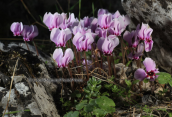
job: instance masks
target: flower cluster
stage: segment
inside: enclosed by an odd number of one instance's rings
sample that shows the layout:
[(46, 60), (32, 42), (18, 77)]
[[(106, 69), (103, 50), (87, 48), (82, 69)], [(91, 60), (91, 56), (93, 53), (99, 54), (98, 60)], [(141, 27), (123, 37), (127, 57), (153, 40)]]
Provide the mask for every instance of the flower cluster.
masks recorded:
[(22, 22), (18, 23), (19, 22), (16, 22), (12, 23), (12, 24), (10, 28), (14, 35), (15, 36), (23, 36), (24, 41), (30, 41), (34, 39), (32, 38), (35, 38), (38, 34), (38, 29), (36, 25), (30, 25), (32, 26), (27, 25), (23, 25), (23, 23)]
[[(48, 28), (51, 32), (50, 36), (50, 40), (56, 44), (56, 47), (66, 47), (67, 42), (70, 40), (73, 44), (78, 52), (97, 50), (99, 51), (99, 54), (102, 53), (106, 56), (111, 56), (115, 47), (119, 46), (119, 38), (123, 37), (123, 38), (128, 44), (129, 49), (130, 47), (131, 53), (127, 55), (129, 59), (139, 60), (139, 57), (143, 55), (144, 49), (147, 53), (152, 50), (153, 44), (152, 35), (153, 29), (147, 24), (142, 23), (142, 25), (138, 24), (136, 29), (130, 32), (125, 29), (130, 23), (130, 18), (126, 15), (121, 15), (118, 10), (114, 13), (110, 13), (107, 9), (98, 9), (98, 18), (90, 17), (84, 17), (83, 19), (79, 20), (75, 17), (73, 13), (69, 13), (68, 17), (66, 13), (60, 13), (62, 14), (57, 13), (51, 14), (53, 13), (45, 13), (43, 20), (44, 23)], [(11, 25), (11, 30), (15, 36), (23, 36), (24, 41), (29, 41), (38, 35), (38, 28), (34, 25), (28, 26), (21, 23), (15, 22)], [(156, 80), (154, 79), (158, 77), (154, 74), (160, 72), (155, 67), (155, 63), (150, 58), (146, 58), (144, 62), (143, 62), (146, 67), (146, 72), (142, 69), (138, 69), (135, 73), (135, 78), (141, 80), (145, 78), (152, 80)], [(53, 58), (57, 63), (57, 67), (67, 67), (69, 63), (74, 59), (74, 54), (71, 47), (66, 49), (63, 56), (63, 50), (60, 48), (55, 50), (53, 54)], [(78, 61), (83, 61), (82, 64), (87, 65), (92, 65), (91, 61), (86, 59), (86, 56), (83, 60)], [(78, 58), (76, 53), (76, 60), (81, 58)], [(92, 54), (93, 58), (97, 55), (93, 55)], [(98, 38), (98, 41), (95, 39)], [(88, 67), (90, 68), (94, 66)], [(81, 62), (76, 62), (79, 63)]]
[[(137, 51), (134, 51), (129, 54), (128, 56), (131, 60), (132, 59), (138, 60), (139, 58), (139, 56), (141, 56), (144, 50), (147, 52), (151, 51), (153, 46), (153, 41), (151, 35), (153, 31), (154, 30), (147, 25), (149, 24), (145, 24), (143, 22), (140, 30), (140, 26), (138, 23), (136, 30), (132, 31), (133, 32), (125, 31), (125, 32), (123, 36), (124, 40), (128, 42), (128, 46), (131, 48), (135, 48), (135, 50), (137, 49)], [(143, 43), (144, 41), (144, 45)]]

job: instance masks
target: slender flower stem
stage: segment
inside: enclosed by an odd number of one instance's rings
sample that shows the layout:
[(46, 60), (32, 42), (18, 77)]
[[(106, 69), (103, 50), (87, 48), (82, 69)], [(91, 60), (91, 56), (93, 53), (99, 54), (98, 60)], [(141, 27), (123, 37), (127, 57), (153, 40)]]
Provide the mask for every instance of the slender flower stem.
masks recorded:
[(92, 63), (94, 63), (93, 56), (93, 45), (91, 45), (91, 53)]
[(37, 54), (38, 57), (39, 55), (39, 54), (35, 43), (33, 39), (33, 43), (35, 47)]
[(124, 53), (123, 40), (121, 36), (118, 38), (120, 38), (121, 44), (121, 48), (123, 61), (123, 64), (125, 64), (125, 59), (124, 61), (125, 56), (124, 58)]
[[(96, 51), (95, 53), (94, 50), (95, 50), (93, 46), (94, 45), (91, 45), (92, 49), (91, 47), (92, 51), (93, 52), (94, 52), (94, 54), (94, 55), (96, 58)], [(94, 60), (92, 63), (95, 63), (94, 65), (95, 69), (97, 67), (97, 63), (95, 61), (95, 59)], [(92, 55), (93, 55), (93, 54), (92, 53)], [(93, 60), (93, 57), (92, 58)]]
[(86, 53), (84, 50), (84, 55), (86, 66), (87, 78), (87, 82), (89, 79), (88, 68), (87, 64)]
[[(72, 49), (70, 41), (69, 40), (69, 45), (67, 42), (67, 46)], [(72, 59), (72, 67), (74, 67), (74, 61)]]
[(111, 58), (112, 58), (112, 63), (114, 66), (114, 71), (115, 79), (117, 77), (116, 74), (116, 70), (114, 60), (113, 54)]
[(110, 60), (110, 56), (107, 56), (108, 61), (108, 65), (109, 69), (108, 68), (109, 74), (110, 77), (111, 75), (111, 65)]
[(102, 53), (100, 53), (101, 55), (101, 69), (103, 69), (103, 60)]
[[(75, 57), (77, 65), (78, 66), (79, 66), (78, 61), (78, 59), (76, 49), (74, 46), (75, 45), (73, 45)], [(80, 73), (79, 67), (78, 69), (78, 73)]]
[(28, 50), (30, 51), (30, 50), (26, 41), (25, 42), (25, 43), (27, 47)]
[[(72, 72), (70, 68), (69, 63), (67, 68), (69, 72), (71, 79), (73, 78)], [(74, 91), (74, 81), (71, 80), (71, 84), (72, 92)]]

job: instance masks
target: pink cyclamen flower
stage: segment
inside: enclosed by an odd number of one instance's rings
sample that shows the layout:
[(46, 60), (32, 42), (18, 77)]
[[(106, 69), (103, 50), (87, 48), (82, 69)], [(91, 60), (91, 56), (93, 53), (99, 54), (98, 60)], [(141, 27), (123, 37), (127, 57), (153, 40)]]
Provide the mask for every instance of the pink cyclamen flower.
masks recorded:
[(111, 28), (109, 31), (110, 34), (115, 34), (116, 36), (120, 36), (122, 32), (126, 29), (127, 25), (131, 24), (130, 23), (130, 20), (128, 16), (127, 15), (125, 16), (120, 16), (117, 18), (113, 19), (113, 23), (111, 24), (113, 24), (113, 28), (116, 28), (114, 29)]
[(54, 28), (59, 28), (60, 24), (63, 22), (63, 18), (60, 14), (56, 13), (52, 14), (50, 13), (46, 14), (48, 13), (46, 12), (43, 18), (43, 21), (47, 27), (48, 27), (50, 31)]
[(97, 44), (98, 49), (103, 52), (104, 55), (112, 55), (113, 49), (119, 44), (119, 40), (118, 37), (117, 37), (114, 35), (109, 35), (109, 36), (105, 38), (101, 37), (98, 41)]
[(23, 30), (21, 34), (23, 37), (24, 41), (30, 41), (34, 39), (32, 38), (35, 38), (38, 34), (38, 32), (39, 34), (38, 29), (36, 25), (30, 25), (32, 26), (26, 25), (24, 25), (23, 28)]
[(80, 51), (86, 51), (91, 50), (91, 45), (94, 41), (94, 39), (91, 33), (86, 33), (83, 35), (82, 33), (78, 32), (77, 32), (72, 41), (73, 41), (74, 46), (75, 45), (77, 50)]
[(148, 26), (150, 25), (142, 23), (141, 29), (139, 30), (138, 35), (139, 39), (142, 40), (147, 40), (145, 39), (150, 40), (151, 39), (151, 35), (153, 31), (153, 29)]
[(146, 78), (150, 80), (151, 81), (153, 81), (159, 76), (155, 74), (158, 73), (159, 73), (158, 68), (156, 70), (156, 66), (155, 61), (154, 62), (151, 58), (147, 57), (146, 57), (144, 61), (143, 62), (143, 63), (146, 68), (146, 73), (145, 70), (140, 68), (135, 71), (134, 76), (135, 78), (141, 81), (142, 81)]
[(120, 16), (121, 16), (121, 15), (118, 10), (112, 15), (112, 19), (117, 18)]
[(64, 54), (63, 56), (63, 52), (61, 48), (57, 49), (56, 49), (53, 54), (53, 58), (57, 63), (58, 67), (67, 67), (70, 61), (72, 61), (74, 58), (74, 54), (72, 50), (70, 48), (66, 49), (65, 53)]
[(140, 40), (139, 41), (137, 34), (138, 36), (138, 33), (140, 25), (138, 23), (136, 30), (132, 31), (133, 32), (125, 31), (125, 33), (123, 35), (124, 40), (128, 42), (128, 46), (130, 47), (137, 48), (137, 46)]
[(153, 41), (150, 37), (150, 39), (146, 39), (144, 42), (145, 46), (145, 51), (148, 52), (152, 50), (153, 46)]
[(60, 30), (58, 28), (54, 28), (51, 32), (50, 37), (51, 41), (53, 41), (56, 45), (58, 47), (65, 47), (66, 46), (66, 42), (72, 37), (72, 33), (70, 29), (67, 28), (63, 30), (64, 29)]
[(23, 26), (22, 22), (18, 23), (19, 22), (16, 22), (12, 23), (12, 24), (10, 28), (14, 35), (15, 36), (21, 36), (22, 30), (23, 30)]
[(60, 28), (63, 29), (69, 28), (70, 29), (77, 25), (78, 25), (79, 22), (75, 17), (73, 13), (69, 13), (69, 17), (67, 19), (67, 14), (66, 13), (62, 13), (61, 16), (63, 17), (63, 21), (60, 25)]
[(109, 14), (104, 14), (99, 16), (98, 19), (98, 25), (99, 25), (101, 29), (107, 29), (111, 26), (112, 22), (112, 16), (109, 12)]
[(145, 44), (141, 43), (138, 45), (137, 52), (135, 50), (134, 53), (132, 51), (128, 56), (128, 58), (138, 60), (139, 58), (139, 56), (143, 55), (144, 47), (144, 45)]

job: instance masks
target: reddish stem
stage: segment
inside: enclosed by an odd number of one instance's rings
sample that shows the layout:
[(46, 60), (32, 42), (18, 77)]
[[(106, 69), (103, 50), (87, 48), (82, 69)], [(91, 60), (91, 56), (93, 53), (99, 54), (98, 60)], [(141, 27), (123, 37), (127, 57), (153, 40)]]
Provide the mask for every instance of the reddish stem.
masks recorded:
[(110, 60), (110, 56), (107, 56), (108, 62), (109, 71), (108, 69), (109, 72), (109, 76), (111, 76), (111, 65)]
[(86, 53), (84, 50), (84, 55), (86, 66), (87, 78), (87, 82), (89, 79), (88, 68), (87, 64)]

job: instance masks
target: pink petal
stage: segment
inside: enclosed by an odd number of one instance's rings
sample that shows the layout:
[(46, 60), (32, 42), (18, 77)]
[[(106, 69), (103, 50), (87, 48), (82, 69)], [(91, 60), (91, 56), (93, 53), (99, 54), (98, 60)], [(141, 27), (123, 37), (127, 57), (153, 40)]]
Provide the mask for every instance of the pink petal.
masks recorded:
[(153, 40), (150, 39), (149, 41), (144, 41), (145, 45), (145, 51), (148, 52), (152, 50), (153, 46)]
[(60, 67), (62, 63), (60, 62), (62, 62), (63, 52), (61, 48), (57, 49), (56, 48), (53, 54), (53, 59), (58, 63), (56, 64)]
[(146, 72), (142, 69), (140, 68), (136, 70), (134, 74), (134, 77), (139, 80), (142, 81), (146, 78)]
[(71, 61), (74, 59), (74, 55), (73, 51), (69, 48), (67, 49), (66, 50), (64, 56), (62, 59), (62, 63), (63, 67), (66, 67), (69, 63)]
[(156, 66), (155, 61), (154, 61), (150, 58), (146, 57), (144, 61), (143, 62), (144, 66), (146, 67), (146, 71), (155, 70), (156, 68)]
[(52, 42), (57, 43), (58, 42), (58, 38), (57, 38), (60, 33), (60, 30), (57, 28), (53, 28), (55, 29), (52, 29), (50, 36), (51, 41), (54, 41)]

